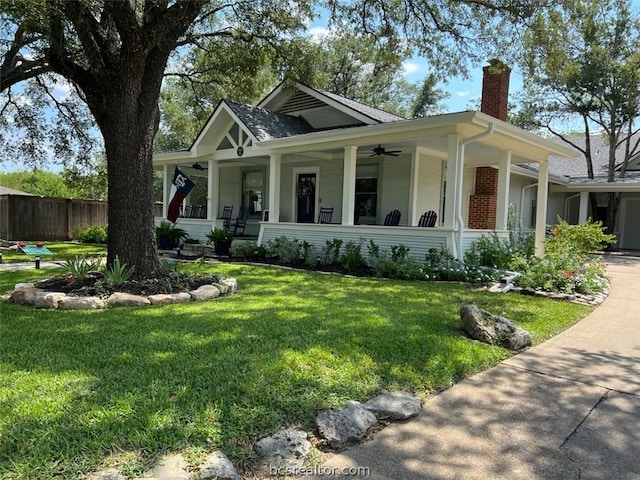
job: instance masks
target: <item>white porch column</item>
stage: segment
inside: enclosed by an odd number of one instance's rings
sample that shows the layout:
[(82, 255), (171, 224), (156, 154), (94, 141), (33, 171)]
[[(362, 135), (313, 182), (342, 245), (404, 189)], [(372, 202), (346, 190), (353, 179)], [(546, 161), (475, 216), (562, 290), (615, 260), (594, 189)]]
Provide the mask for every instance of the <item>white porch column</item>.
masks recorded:
[(589, 192), (585, 191), (580, 192), (579, 217), (578, 222), (580, 224), (586, 223), (588, 219), (589, 196)]
[(342, 211), (342, 225), (354, 225), (355, 199), (356, 162), (357, 146), (348, 146), (344, 148), (343, 190)]
[(420, 158), (417, 149), (415, 149), (411, 152), (410, 175), (409, 200), (408, 205), (408, 226), (417, 226), (417, 221), (416, 217), (417, 213), (417, 203), (419, 180), (418, 174)]
[(544, 243), (546, 231), (547, 202), (548, 190), (548, 175), (549, 169), (548, 160), (539, 163), (539, 169), (537, 193), (536, 215), (535, 234), (535, 256), (540, 258), (544, 257)]
[(169, 200), (170, 190), (170, 186), (172, 179), (168, 176), (170, 175), (169, 166), (165, 164), (163, 167), (163, 197), (162, 218), (166, 219), (168, 212), (168, 206), (170, 199)]
[(212, 220), (217, 218), (219, 214), (219, 164), (213, 160), (208, 160), (208, 183), (207, 206), (207, 219)]
[(268, 201), (269, 209), (269, 222), (279, 222), (280, 202), (281, 167), (281, 154), (270, 153), (269, 172), (269, 203)]
[(511, 151), (505, 151), (500, 159), (498, 177), (497, 203), (496, 220), (496, 230), (506, 230), (508, 226), (509, 200), (510, 179), (511, 165)]
[(457, 192), (458, 178), (462, 176), (463, 172), (459, 170), (458, 159), (460, 155), (460, 136), (456, 134), (448, 135), (448, 145), (446, 181), (445, 200), (443, 227), (453, 229), (456, 227), (457, 218), (456, 212), (458, 211), (457, 202)]

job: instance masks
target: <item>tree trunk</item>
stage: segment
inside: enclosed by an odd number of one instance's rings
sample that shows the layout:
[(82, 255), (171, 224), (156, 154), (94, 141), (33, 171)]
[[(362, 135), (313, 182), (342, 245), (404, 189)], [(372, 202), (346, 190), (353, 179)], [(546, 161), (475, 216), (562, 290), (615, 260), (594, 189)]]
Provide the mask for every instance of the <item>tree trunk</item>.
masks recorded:
[(608, 203), (605, 220), (604, 219), (603, 225), (605, 228), (605, 233), (610, 234), (615, 233), (617, 213), (618, 213), (621, 197), (620, 192), (608, 192)]
[(87, 94), (87, 100), (103, 135), (106, 153), (108, 177), (108, 252), (107, 261), (110, 265), (117, 256), (126, 265), (135, 267), (134, 276), (138, 278), (147, 278), (156, 276), (163, 271), (157, 252), (153, 206), (153, 175), (152, 154), (153, 140), (158, 127), (159, 113), (157, 104), (166, 57), (151, 54), (133, 59), (113, 82), (113, 86), (95, 97)]
[[(153, 183), (152, 150), (154, 126), (149, 125), (145, 126), (119, 118), (110, 122), (103, 130), (107, 161), (109, 183), (108, 188), (108, 264), (112, 263), (117, 255), (123, 263), (135, 267), (134, 275), (139, 278), (156, 277), (162, 269), (158, 257), (156, 245), (153, 204)], [(116, 111), (123, 112), (127, 110), (127, 105), (122, 105)], [(137, 110), (135, 102), (128, 110)]]

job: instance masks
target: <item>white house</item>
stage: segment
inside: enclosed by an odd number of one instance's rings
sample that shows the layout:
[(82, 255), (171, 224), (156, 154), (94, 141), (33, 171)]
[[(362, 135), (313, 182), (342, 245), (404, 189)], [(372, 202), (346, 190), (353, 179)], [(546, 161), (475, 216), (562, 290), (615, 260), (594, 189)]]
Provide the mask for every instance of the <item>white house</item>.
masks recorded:
[[(506, 123), (509, 69), (498, 63), (485, 69), (481, 112), (467, 111), (408, 120), (339, 96), (298, 83), (279, 86), (256, 106), (243, 105), (229, 100), (221, 101), (191, 147), (185, 151), (156, 154), (153, 165), (164, 172), (164, 218), (174, 171), (176, 166), (205, 189), (201, 207), (184, 210), (199, 213), (177, 221), (192, 237), (203, 239), (211, 227), (223, 225), (221, 217), (224, 206), (233, 207), (233, 217), (243, 208), (249, 211), (249, 221), (245, 233), (255, 235), (260, 243), (284, 235), (321, 246), (327, 239), (372, 240), (383, 247), (402, 243), (410, 247), (412, 254), (423, 257), (430, 248), (445, 247), (458, 257), (482, 234), (495, 230), (500, 235), (506, 235), (509, 204), (513, 203), (523, 210), (522, 194), (529, 195), (536, 184), (534, 222), (537, 254), (542, 255), (545, 229), (549, 159), (569, 159), (577, 156), (574, 150)], [(433, 228), (418, 227), (422, 215), (428, 211), (437, 213), (437, 222)], [(383, 226), (388, 212), (400, 211), (400, 220), (397, 226)], [(320, 208), (331, 210), (330, 223), (318, 223)]]

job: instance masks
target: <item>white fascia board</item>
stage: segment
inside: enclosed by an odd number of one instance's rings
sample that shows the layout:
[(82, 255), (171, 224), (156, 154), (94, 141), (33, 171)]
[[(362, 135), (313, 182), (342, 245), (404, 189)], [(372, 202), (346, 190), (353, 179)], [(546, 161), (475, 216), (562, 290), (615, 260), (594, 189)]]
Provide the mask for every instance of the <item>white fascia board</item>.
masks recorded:
[(576, 192), (583, 191), (613, 192), (640, 192), (640, 183), (624, 183), (610, 182), (602, 181), (604, 182), (582, 183), (570, 183), (565, 186), (567, 190)]
[(572, 148), (561, 145), (545, 138), (527, 131), (503, 121), (481, 112), (472, 112), (475, 114), (473, 120), (475, 124), (487, 127), (492, 123), (495, 125), (495, 131), (524, 143), (529, 144), (538, 148), (543, 148), (548, 151), (551, 155), (569, 158), (576, 158), (580, 155), (578, 151)]
[(186, 150), (186, 151), (167, 152), (154, 154), (153, 157), (153, 165), (156, 166), (167, 164), (174, 164), (178, 161), (184, 160), (188, 161), (192, 161), (196, 157), (194, 152)]
[[(512, 165), (511, 170), (512, 173), (529, 178), (538, 180), (538, 171), (525, 168), (518, 165)], [(549, 174), (548, 178), (549, 182), (560, 185), (568, 185), (570, 181), (567, 177), (558, 176)]]

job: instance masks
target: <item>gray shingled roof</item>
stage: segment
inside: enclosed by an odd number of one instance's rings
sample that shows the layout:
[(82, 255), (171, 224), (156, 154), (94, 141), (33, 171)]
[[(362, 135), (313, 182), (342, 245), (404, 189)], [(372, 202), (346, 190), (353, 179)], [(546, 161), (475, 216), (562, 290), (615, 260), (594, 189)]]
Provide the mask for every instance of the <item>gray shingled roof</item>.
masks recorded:
[(33, 194), (13, 189), (0, 185), (0, 195), (19, 195), (34, 196)]
[[(550, 160), (550, 173), (561, 176), (572, 177), (588, 177), (587, 164), (584, 156), (581, 153), (578, 158), (572, 159), (560, 159), (553, 157)], [(602, 134), (594, 134), (590, 136), (592, 156), (592, 160), (595, 176), (607, 175), (608, 171), (608, 146)], [(585, 141), (585, 136), (572, 136), (567, 139), (584, 149)], [(624, 152), (620, 150), (616, 154), (618, 163), (623, 160)], [(558, 138), (554, 140), (566, 146), (568, 144)]]
[(275, 112), (259, 107), (246, 105), (229, 100), (223, 100), (235, 114), (258, 140), (261, 141), (294, 136), (309, 133), (315, 131), (307, 121), (302, 118)]
[(400, 121), (406, 119), (397, 115), (372, 107), (367, 105), (330, 92), (307, 86), (309, 88), (346, 106), (351, 109), (356, 111), (368, 117), (381, 123), (386, 123)]

